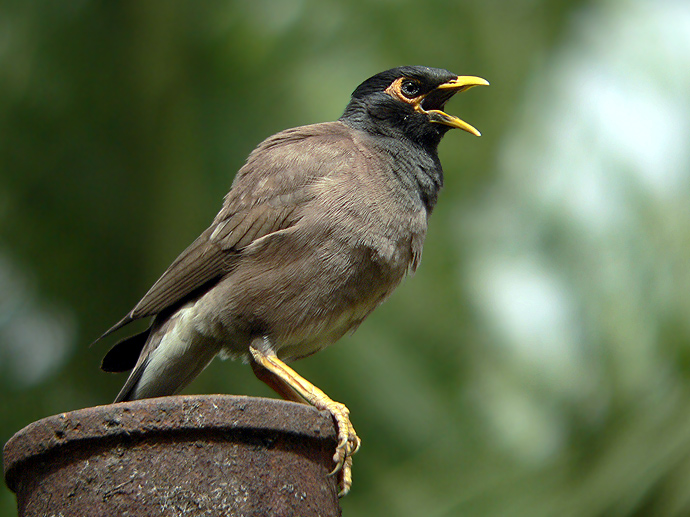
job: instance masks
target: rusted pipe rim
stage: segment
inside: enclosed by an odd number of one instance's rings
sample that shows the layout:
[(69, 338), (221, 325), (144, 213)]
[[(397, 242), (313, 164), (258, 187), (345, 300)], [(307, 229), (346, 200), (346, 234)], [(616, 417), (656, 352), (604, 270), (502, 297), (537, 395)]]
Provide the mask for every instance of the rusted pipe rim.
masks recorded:
[(14, 490), (14, 473), (21, 464), (37, 456), (51, 452), (61, 447), (95, 440), (116, 442), (156, 434), (183, 434), (187, 432), (221, 433), (247, 431), (299, 435), (307, 439), (330, 440), (335, 445), (336, 438), (334, 425), (330, 414), (307, 405), (273, 399), (223, 395), (193, 395), (156, 398), (94, 407), (68, 412), (45, 418), (30, 424), (14, 435), (6, 444), (3, 451), (5, 479), (10, 489)]

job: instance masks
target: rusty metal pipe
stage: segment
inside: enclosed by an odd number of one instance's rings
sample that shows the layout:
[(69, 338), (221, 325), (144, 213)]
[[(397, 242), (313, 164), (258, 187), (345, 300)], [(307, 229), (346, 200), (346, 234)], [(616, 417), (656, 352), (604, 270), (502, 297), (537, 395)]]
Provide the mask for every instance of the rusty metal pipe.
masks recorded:
[(340, 516), (335, 477), (327, 476), (333, 467), (332, 456), (336, 441), (334, 425), (330, 415), (305, 405), (271, 399), (213, 395), (156, 398), (89, 408), (49, 417), (33, 423), (18, 432), (6, 443), (3, 454), (5, 477), (8, 487), (16, 493), (19, 517), (46, 515), (108, 515), (133, 516), (232, 515), (327, 516)]

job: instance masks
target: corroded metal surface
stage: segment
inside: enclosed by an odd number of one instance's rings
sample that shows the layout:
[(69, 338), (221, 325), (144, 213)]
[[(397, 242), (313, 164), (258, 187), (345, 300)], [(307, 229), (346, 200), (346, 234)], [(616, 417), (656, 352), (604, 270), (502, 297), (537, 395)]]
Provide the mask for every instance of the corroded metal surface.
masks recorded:
[(215, 395), (168, 397), (95, 407), (58, 415), (32, 423), (9, 440), (4, 449), (5, 482), (16, 493), (20, 517), (45, 515), (194, 516), (340, 516), (335, 477), (329, 477), (335, 443), (334, 425), (330, 415), (305, 405), (271, 399)]

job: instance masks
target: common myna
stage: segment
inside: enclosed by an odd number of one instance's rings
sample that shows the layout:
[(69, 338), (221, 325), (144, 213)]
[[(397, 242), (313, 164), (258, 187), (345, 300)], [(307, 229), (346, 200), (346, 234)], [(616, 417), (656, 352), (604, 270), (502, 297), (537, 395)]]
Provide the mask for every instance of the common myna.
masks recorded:
[(255, 374), (285, 399), (309, 403), (333, 414), (340, 438), (334, 456), (335, 472), (340, 471), (340, 495), (347, 494), (351, 485), (352, 456), (360, 446), (346, 406), (333, 400), (285, 364), (317, 352), (353, 330), (388, 297), (409, 271), (413, 272), (419, 264), (428, 221), (444, 179), (437, 151), (440, 140), (450, 128), (459, 128), (478, 136), (479, 132), (469, 124), (442, 111), (446, 102), (456, 93), (489, 82), (477, 77), (456, 75), (446, 70), (417, 66), (405, 66), (381, 72), (357, 86), (340, 120), (285, 130), (263, 141), (246, 159), (212, 224), (176, 259), (138, 304), (102, 338), (137, 319), (153, 316), (149, 329), (118, 342), (104, 357), (101, 368), (108, 372), (132, 371), (115, 402), (176, 394), (197, 376), (217, 354), (250, 362)]

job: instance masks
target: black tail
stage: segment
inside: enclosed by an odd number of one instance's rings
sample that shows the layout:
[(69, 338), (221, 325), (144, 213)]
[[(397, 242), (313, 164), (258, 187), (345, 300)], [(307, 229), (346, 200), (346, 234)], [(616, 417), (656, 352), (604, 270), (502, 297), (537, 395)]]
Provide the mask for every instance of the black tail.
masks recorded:
[(148, 338), (152, 328), (150, 327), (142, 332), (126, 338), (116, 343), (104, 357), (101, 364), (101, 368), (103, 371), (116, 373), (128, 371), (134, 368)]

